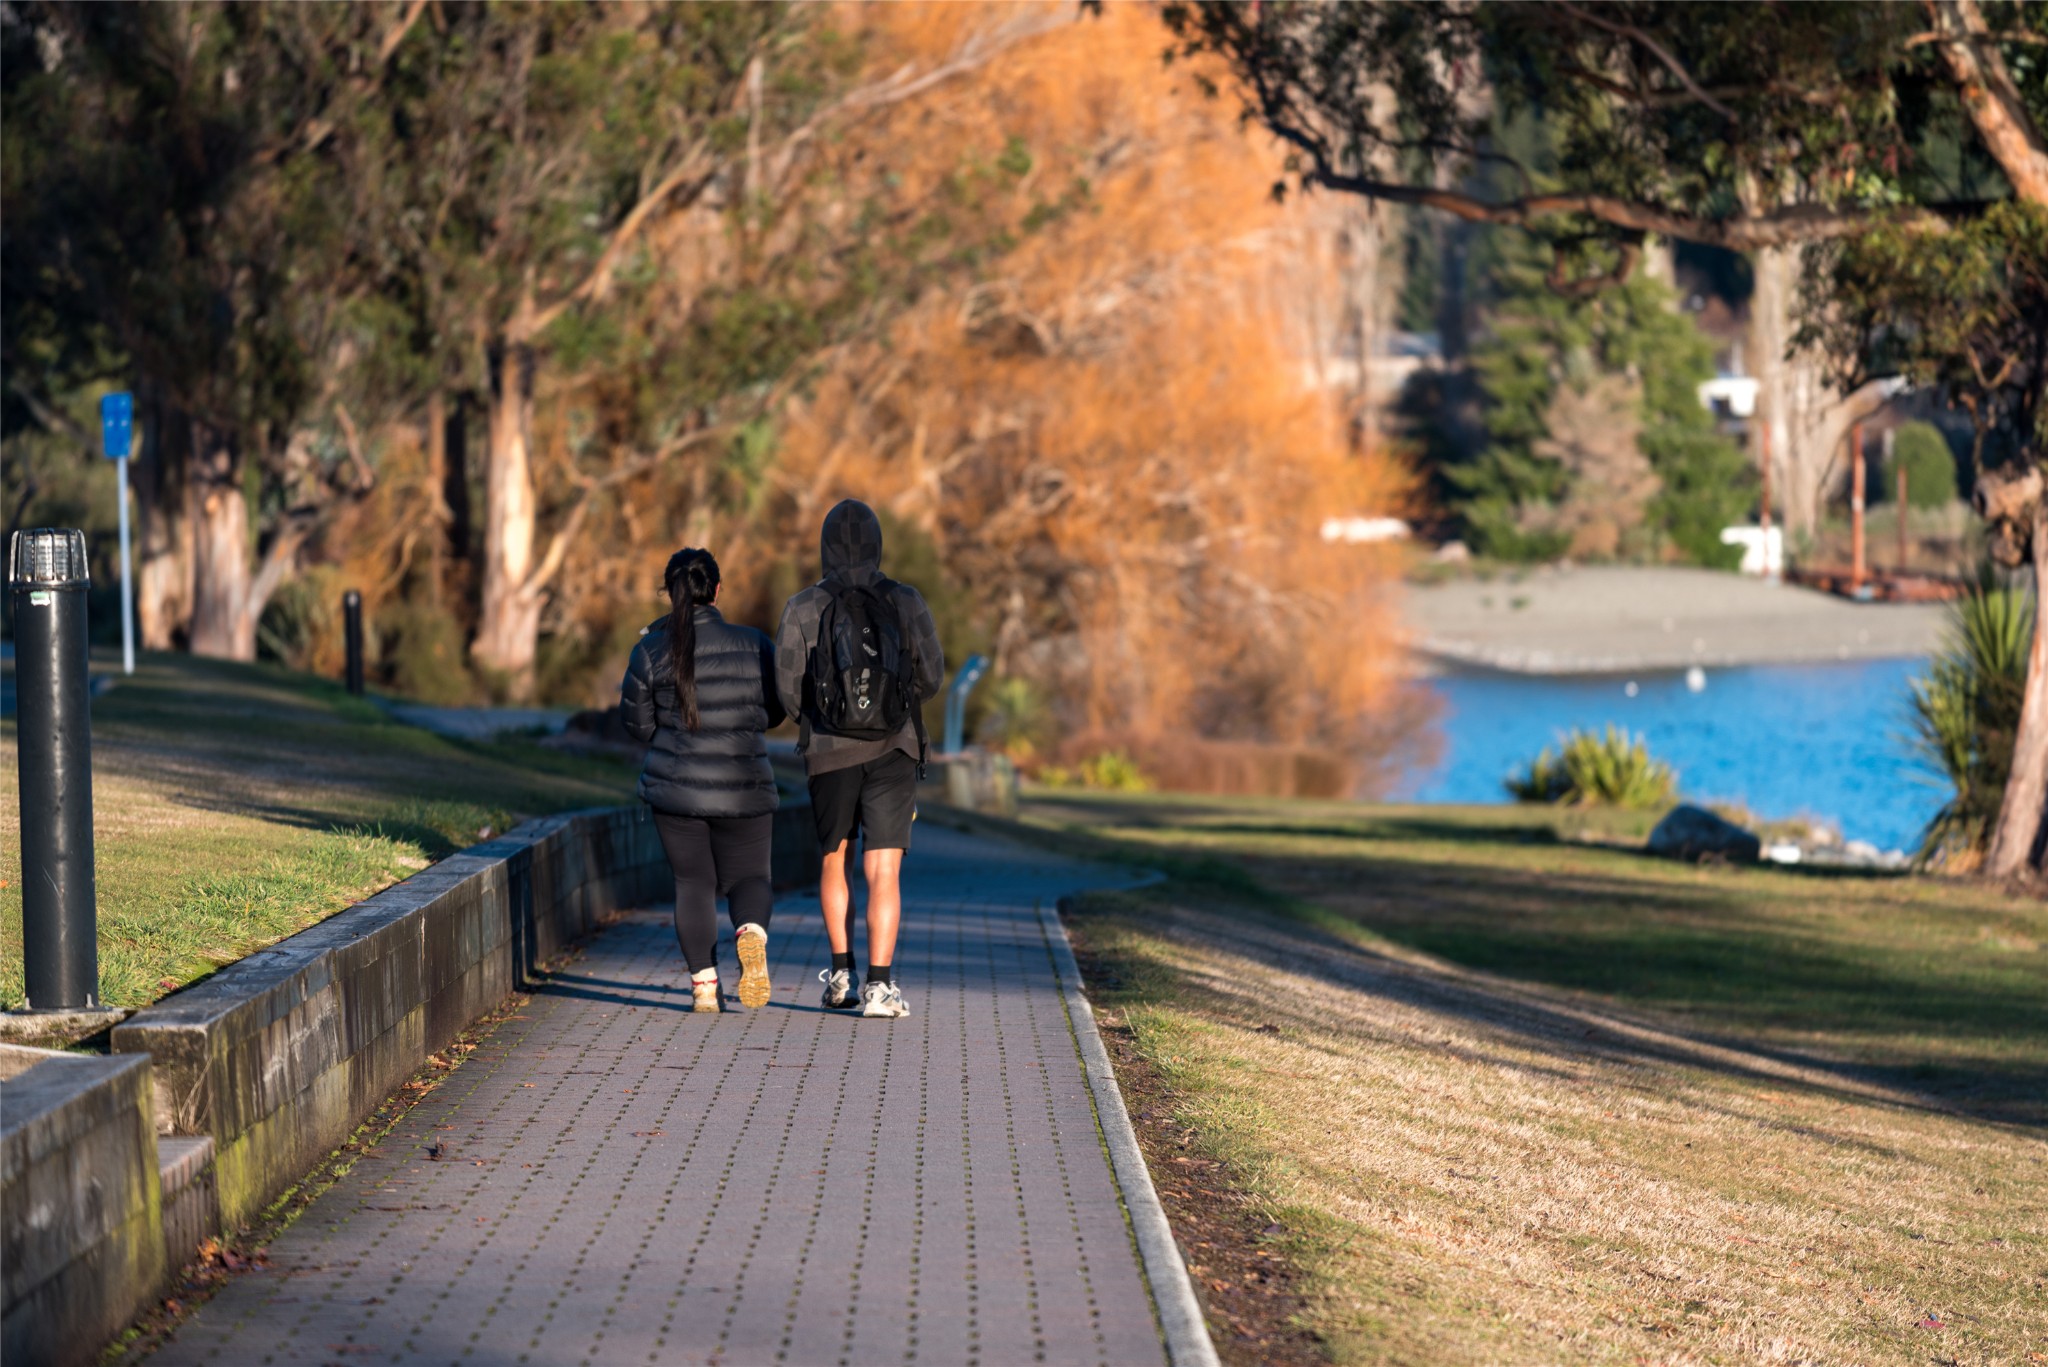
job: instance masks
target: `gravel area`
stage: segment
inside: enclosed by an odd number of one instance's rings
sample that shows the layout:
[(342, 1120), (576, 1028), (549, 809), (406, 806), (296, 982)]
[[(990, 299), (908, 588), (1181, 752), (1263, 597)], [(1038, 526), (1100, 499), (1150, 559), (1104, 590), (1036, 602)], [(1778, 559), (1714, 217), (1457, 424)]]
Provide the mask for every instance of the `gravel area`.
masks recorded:
[(1779, 663), (1919, 657), (1939, 644), (1946, 609), (1938, 605), (1859, 603), (1810, 590), (1714, 571), (1687, 568), (1581, 567), (1409, 587), (1404, 610), (1413, 646), (1426, 661), (1465, 664), (1527, 674), (1589, 674)]

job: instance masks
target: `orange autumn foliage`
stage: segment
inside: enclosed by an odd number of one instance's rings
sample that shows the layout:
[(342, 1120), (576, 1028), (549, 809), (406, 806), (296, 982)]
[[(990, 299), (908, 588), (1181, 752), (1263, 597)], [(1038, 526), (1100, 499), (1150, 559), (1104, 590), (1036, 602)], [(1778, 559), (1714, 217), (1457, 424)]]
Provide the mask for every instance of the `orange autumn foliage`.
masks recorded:
[[(740, 197), (708, 201), (649, 234), (662, 263), (653, 317), (616, 320), (646, 330), (646, 368), (555, 366), (541, 376), (532, 437), (543, 537), (568, 543), (543, 620), (540, 691), (551, 700), (609, 704), (636, 631), (659, 612), (659, 569), (678, 544), (710, 545), (723, 563), (728, 613), (770, 627), (783, 597), (815, 574), (818, 520), (840, 496), (860, 496), (926, 535), (1004, 675), (1029, 680), (1052, 705), (1067, 759), (1122, 748), (1168, 787), (1343, 792), (1363, 785), (1416, 720), (1400, 680), (1395, 551), (1321, 541), (1325, 517), (1402, 512), (1410, 476), (1387, 452), (1351, 450), (1332, 365), (1357, 258), (1342, 237), (1351, 203), (1272, 200), (1275, 150), (1159, 55), (1166, 37), (1154, 7), (1118, 4), (1092, 17), (1058, 4), (844, 4), (831, 17), (862, 55), (855, 89), (888, 90), (903, 72), (916, 93), (821, 127), (775, 203), (743, 211)], [(449, 517), (425, 441), (393, 436), (374, 492), (323, 536), (305, 594), (310, 662), (338, 668), (338, 589), (361, 587), (370, 614), (373, 662), (395, 688), (450, 701), (481, 686), (458, 663), (474, 567), (439, 550)], [(743, 284), (822, 315), (841, 305), (864, 269), (876, 273), (870, 306), (770, 387), (686, 413), (660, 391), (656, 362), (699, 363), (685, 322), (698, 302)], [(634, 415), (658, 409), (676, 435), (651, 438)]]
[[(1019, 148), (1031, 159), (1015, 197), (1038, 207), (1014, 246), (981, 277), (933, 293), (876, 343), (844, 353), (785, 421), (779, 458), (789, 536), (800, 536), (837, 497), (857, 494), (926, 529), (990, 613), (998, 669), (1045, 684), (1082, 745), (1119, 744), (1141, 755), (1197, 738), (1354, 752), (1367, 744), (1398, 690), (1392, 556), (1375, 548), (1325, 544), (1318, 527), (1330, 515), (1401, 510), (1410, 481), (1391, 459), (1348, 450), (1338, 403), (1315, 379), (1317, 318), (1340, 287), (1316, 242), (1329, 234), (1329, 207), (1271, 200), (1272, 150), (1179, 72), (1161, 69), (1158, 17), (1149, 7), (1112, 6), (1098, 18), (1064, 19), (887, 120), (878, 142), (897, 154), (842, 158), (847, 180), (894, 205), (940, 202), (962, 163)], [(975, 30), (1044, 15), (1034, 7), (898, 5), (853, 12), (882, 61), (933, 59), (971, 44)]]

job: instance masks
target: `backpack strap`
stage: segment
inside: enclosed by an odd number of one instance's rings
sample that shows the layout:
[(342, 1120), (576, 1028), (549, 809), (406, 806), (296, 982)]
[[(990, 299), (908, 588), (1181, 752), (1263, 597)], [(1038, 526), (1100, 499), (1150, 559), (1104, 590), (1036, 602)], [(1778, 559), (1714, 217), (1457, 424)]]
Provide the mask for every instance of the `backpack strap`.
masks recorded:
[(807, 700), (815, 710), (814, 722), (823, 722), (828, 701), (838, 684), (834, 629), (836, 617), (844, 610), (839, 599), (846, 586), (834, 576), (819, 580), (819, 587), (825, 591), (826, 600), (820, 612), (817, 629), (818, 635), (811, 647), (807, 662), (807, 675), (810, 685), (810, 696)]
[(923, 713), (923, 702), (918, 696), (916, 684), (917, 660), (917, 639), (908, 620), (902, 585), (884, 577), (880, 584), (895, 606), (902, 645), (898, 682), (910, 704), (910, 712), (919, 746), (917, 777), (920, 782), (925, 781), (930, 747), (928, 733)]

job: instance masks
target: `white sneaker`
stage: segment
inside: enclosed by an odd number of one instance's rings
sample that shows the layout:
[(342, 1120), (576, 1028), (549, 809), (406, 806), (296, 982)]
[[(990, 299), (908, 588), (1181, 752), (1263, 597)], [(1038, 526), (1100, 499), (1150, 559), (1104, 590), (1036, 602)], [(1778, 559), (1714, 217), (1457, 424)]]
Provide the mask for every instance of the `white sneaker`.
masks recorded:
[(895, 1018), (908, 1016), (909, 1009), (900, 990), (893, 982), (883, 983), (868, 982), (861, 988), (861, 1007), (863, 1018)]
[(849, 970), (822, 970), (817, 977), (826, 984), (823, 996), (823, 1005), (833, 1009), (858, 1009), (861, 1004), (860, 982), (857, 976)]

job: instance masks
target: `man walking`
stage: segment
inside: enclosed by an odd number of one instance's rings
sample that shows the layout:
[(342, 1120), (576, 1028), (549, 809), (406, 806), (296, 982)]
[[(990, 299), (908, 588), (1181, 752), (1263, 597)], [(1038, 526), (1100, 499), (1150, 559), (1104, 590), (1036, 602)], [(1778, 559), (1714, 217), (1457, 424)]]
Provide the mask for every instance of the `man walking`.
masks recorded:
[[(909, 1014), (892, 968), (901, 912), (900, 868), (910, 842), (916, 787), (927, 749), (920, 706), (938, 692), (944, 676), (944, 656), (930, 609), (915, 588), (889, 580), (879, 571), (883, 546), (880, 522), (868, 505), (848, 498), (827, 513), (821, 536), (822, 580), (791, 598), (784, 611), (775, 640), (776, 687), (788, 712), (800, 719), (800, 740), (823, 858), (820, 899), (832, 956), (823, 1000), (829, 1008), (859, 1009), (864, 1017), (893, 1018)], [(862, 841), (862, 866), (868, 888), (868, 967), (865, 983), (854, 973), (850, 934), (851, 902), (846, 859), (856, 830)]]

